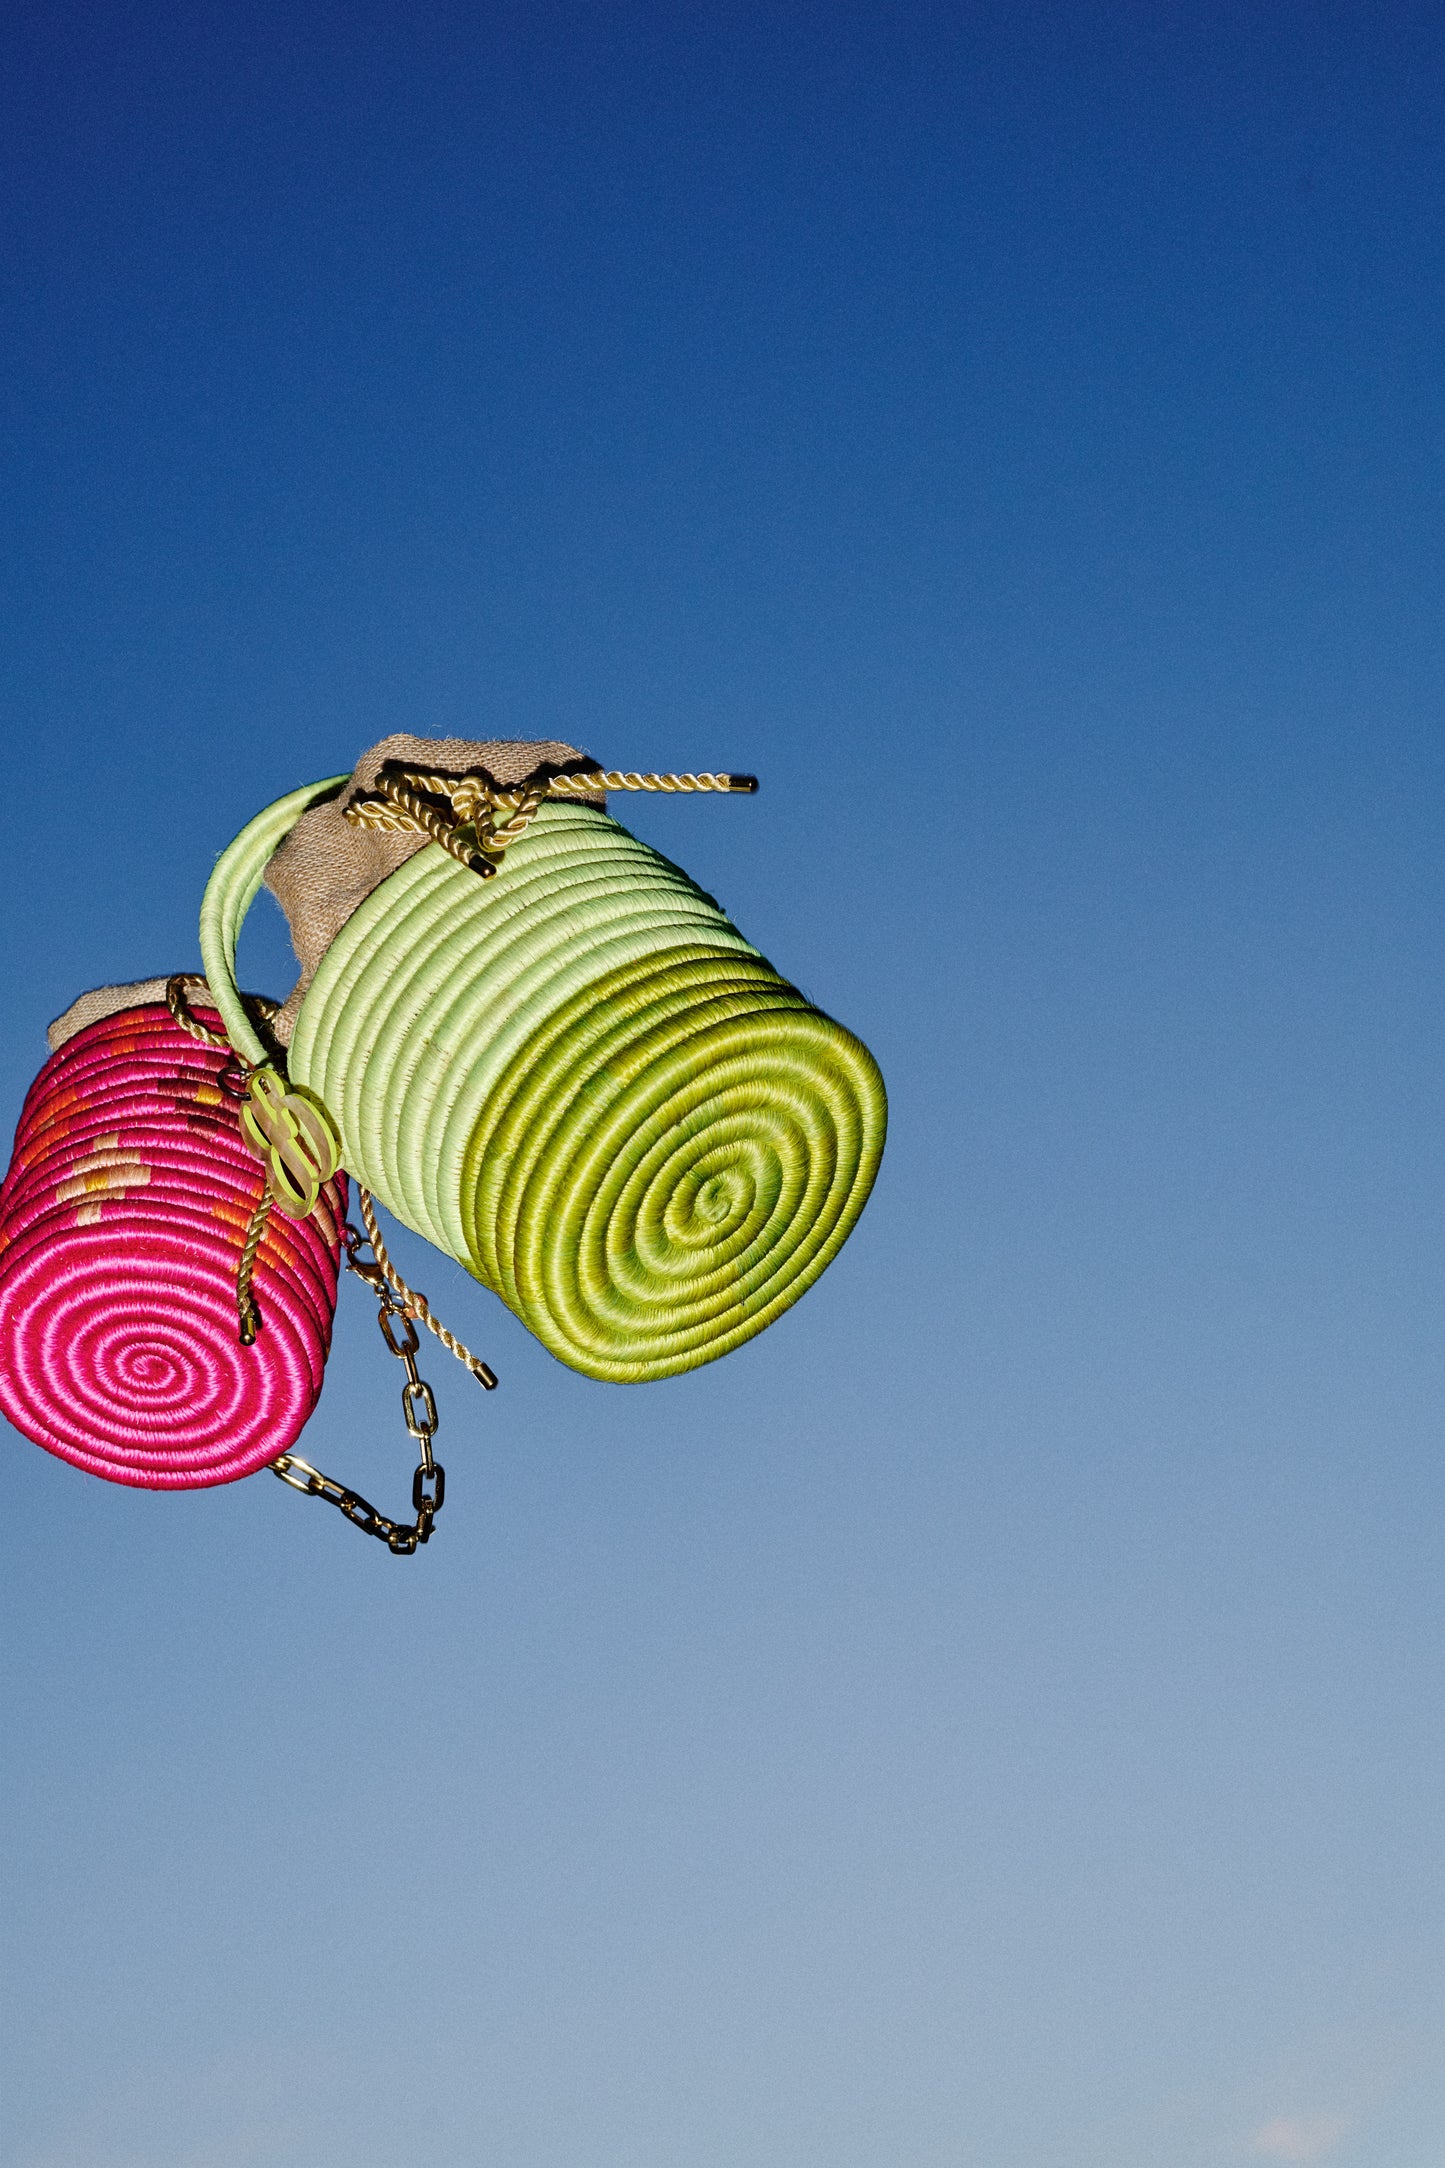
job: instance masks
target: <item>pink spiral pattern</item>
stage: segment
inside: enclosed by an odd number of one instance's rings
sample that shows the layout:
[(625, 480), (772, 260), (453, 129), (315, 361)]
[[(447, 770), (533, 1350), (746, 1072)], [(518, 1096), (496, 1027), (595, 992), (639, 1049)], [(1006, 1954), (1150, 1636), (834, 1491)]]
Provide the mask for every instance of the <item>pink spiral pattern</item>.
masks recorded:
[(163, 1005), (148, 1005), (111, 1015), (77, 1033), (48, 1060), (26, 1098), (0, 1200), (0, 1410), (21, 1433), (62, 1458), (115, 1482), (160, 1489), (212, 1485), (249, 1474), (292, 1446), (319, 1398), (334, 1316), (346, 1183), (343, 1175), (327, 1185), (316, 1213), (300, 1223), (272, 1211), (252, 1278), (263, 1326), (252, 1348), (239, 1345), (235, 1293), (237, 1262), (264, 1174), (241, 1138), (236, 1100), (219, 1083), (226, 1056), (182, 1034)]

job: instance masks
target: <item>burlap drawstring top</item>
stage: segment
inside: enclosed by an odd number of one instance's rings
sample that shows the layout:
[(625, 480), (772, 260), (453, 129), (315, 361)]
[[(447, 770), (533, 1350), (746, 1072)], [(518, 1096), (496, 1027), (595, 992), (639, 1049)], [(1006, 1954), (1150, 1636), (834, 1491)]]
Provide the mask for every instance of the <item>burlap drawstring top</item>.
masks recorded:
[[(356, 797), (374, 791), (382, 767), (393, 762), (452, 773), (479, 770), (500, 788), (514, 788), (544, 768), (587, 764), (588, 755), (560, 741), (470, 741), (454, 738), (437, 740), (396, 732), (373, 745), (361, 757), (339, 795), (309, 809), (276, 849), (263, 878), (286, 915), (302, 974), (269, 1028), (282, 1045), (290, 1044), (300, 1006), (324, 955), (348, 919), (385, 879), (428, 844), (425, 834), (360, 827), (345, 818), (345, 809)], [(568, 793), (569, 801), (605, 808), (605, 794)]]

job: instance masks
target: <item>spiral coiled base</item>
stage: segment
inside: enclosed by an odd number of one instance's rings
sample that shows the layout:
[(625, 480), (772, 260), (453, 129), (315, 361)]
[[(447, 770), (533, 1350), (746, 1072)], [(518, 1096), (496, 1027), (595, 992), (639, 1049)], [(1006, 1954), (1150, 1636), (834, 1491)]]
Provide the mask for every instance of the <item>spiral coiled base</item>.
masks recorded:
[(462, 1191), (473, 1255), (481, 1272), (555, 1354), (593, 1376), (621, 1381), (668, 1375), (714, 1359), (758, 1332), (809, 1287), (840, 1247), (865, 1203), (882, 1146), (885, 1114), (881, 1081), (867, 1050), (758, 960), (672, 950), (611, 975), (565, 1005), (512, 1061), (474, 1138)]
[(237, 1342), (236, 1268), (263, 1172), (241, 1139), (235, 1103), (218, 1082), (226, 1056), (183, 1035), (162, 1005), (115, 1013), (73, 1036), (47, 1063), (27, 1096), (0, 1201), (0, 1409), (26, 1437), (82, 1468), (122, 1483), (158, 1489), (228, 1482), (269, 1462), (295, 1442), (319, 1396), (335, 1305), (345, 1178), (329, 1186), (313, 1219), (298, 1223), (274, 1214), (260, 1243), (253, 1280), (263, 1327), (253, 1348)]

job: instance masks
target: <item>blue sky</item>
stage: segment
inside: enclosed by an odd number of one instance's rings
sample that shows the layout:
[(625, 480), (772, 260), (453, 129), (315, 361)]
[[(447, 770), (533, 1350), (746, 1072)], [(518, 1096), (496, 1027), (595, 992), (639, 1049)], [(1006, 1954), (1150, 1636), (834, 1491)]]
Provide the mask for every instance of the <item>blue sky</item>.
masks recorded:
[[(848, 1249), (805, 1301), (747, 1350), (668, 1385), (607, 1389), (564, 1371), (456, 1268), (400, 1237), (410, 1273), (503, 1377), (489, 1400), (433, 1356), (450, 1493), (430, 1552), (402, 1563), (265, 1477), (189, 1498), (122, 1492), (7, 1439), (4, 2153), (32, 2168), (1218, 2168), (1272, 2161), (1436, 2168), (1445, 2150), (1441, 1358), (1442, 256), (1438, 6), (128, 8), (50, 4), (11, 23), (1, 124), (6, 778), (4, 1119), (44, 1057), (43, 1025), (87, 985), (195, 964), (195, 909), (211, 860), (255, 808), (391, 731), (569, 737), (611, 765), (755, 769), (759, 798), (616, 808), (723, 901), (751, 939), (878, 1054), (893, 1113), (881, 1184)], [(309, 1455), (399, 1509), (407, 1476), (389, 1364), (351, 1287)], [(257, 906), (245, 977), (281, 992), (292, 974), (280, 915)]]

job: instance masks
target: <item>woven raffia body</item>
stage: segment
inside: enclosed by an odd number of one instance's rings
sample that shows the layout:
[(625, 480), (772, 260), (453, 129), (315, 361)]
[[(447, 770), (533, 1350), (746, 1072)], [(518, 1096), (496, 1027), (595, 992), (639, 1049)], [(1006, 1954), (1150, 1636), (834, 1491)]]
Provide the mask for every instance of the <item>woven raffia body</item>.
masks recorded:
[[(804, 1292), (840, 1247), (866, 1200), (882, 1150), (886, 1116), (882, 1083), (868, 1050), (785, 981), (681, 871), (594, 807), (547, 803), (487, 882), (431, 844), (417, 852), (359, 905), (330, 945), (301, 1004), (290, 1049), (291, 1079), (322, 1097), (340, 1127), (346, 1166), (405, 1222), (469, 1265), (562, 1361), (596, 1378), (625, 1381), (663, 1377), (709, 1361), (751, 1337)], [(281, 806), (258, 819), (219, 864), (202, 924), (210, 984), (234, 959), (234, 932), (285, 818)]]
[(48, 1061), (27, 1095), (0, 1200), (0, 1408), (17, 1429), (55, 1454), (110, 1480), (154, 1489), (211, 1485), (249, 1474), (293, 1445), (320, 1394), (335, 1305), (345, 1177), (329, 1185), (315, 1216), (301, 1223), (272, 1214), (260, 1243), (253, 1280), (265, 1326), (251, 1349), (238, 1345), (235, 1271), (263, 1172), (242, 1141), (235, 1101), (218, 1082), (226, 1056), (182, 1034), (163, 1005), (123, 1009), (77, 1032)]

